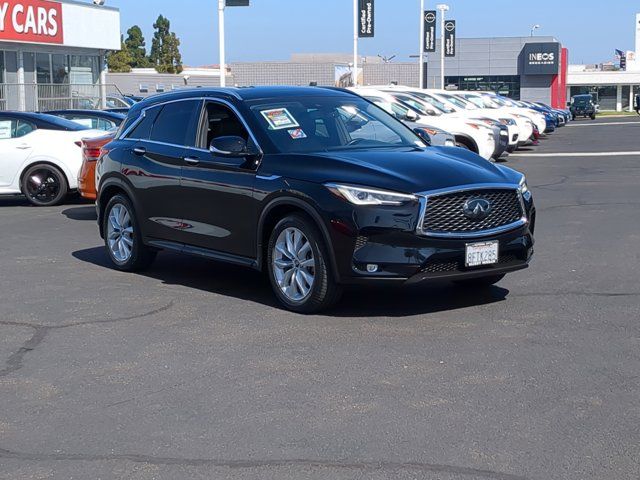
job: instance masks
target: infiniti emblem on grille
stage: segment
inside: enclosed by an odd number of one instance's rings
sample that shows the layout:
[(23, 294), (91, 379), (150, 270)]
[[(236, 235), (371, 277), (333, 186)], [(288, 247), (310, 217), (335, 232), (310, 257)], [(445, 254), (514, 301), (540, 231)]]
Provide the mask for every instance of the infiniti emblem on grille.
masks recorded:
[(490, 201), (483, 198), (474, 198), (469, 200), (464, 204), (463, 208), (463, 212), (465, 216), (471, 220), (483, 220), (491, 213), (492, 209), (492, 205)]

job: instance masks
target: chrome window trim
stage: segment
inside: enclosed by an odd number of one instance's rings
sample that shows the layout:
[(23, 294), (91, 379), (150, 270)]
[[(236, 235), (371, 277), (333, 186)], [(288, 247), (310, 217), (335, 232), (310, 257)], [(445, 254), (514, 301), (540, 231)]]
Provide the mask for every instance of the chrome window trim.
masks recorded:
[[(415, 231), (418, 235), (436, 238), (462, 238), (462, 239), (483, 237), (502, 233), (510, 231), (526, 225), (529, 220), (527, 216), (525, 205), (519, 185), (510, 183), (500, 183), (490, 184), (485, 183), (481, 184), (474, 184), (463, 186), (451, 187), (435, 190), (416, 193), (421, 204), (419, 220)], [(474, 232), (436, 232), (426, 231), (423, 229), (429, 198), (455, 193), (477, 190), (490, 190), (492, 189), (515, 190), (518, 196), (523, 215), (519, 220), (510, 224), (495, 228)]]
[[(201, 96), (199, 97), (193, 97), (170, 100), (152, 105), (143, 109), (138, 118), (123, 132), (118, 137), (118, 139), (125, 139), (135, 141), (143, 141), (163, 145), (171, 146), (204, 152), (209, 152), (209, 150), (197, 147), (184, 145), (180, 145), (162, 142), (156, 140), (132, 138), (126, 136), (141, 123), (145, 117), (148, 110), (159, 107), (163, 107), (168, 104), (187, 101), (197, 101), (201, 102), (200, 108), (204, 109), (206, 102), (210, 102), (222, 104), (231, 110), (239, 119), (247, 131), (249, 135), (261, 154), (264, 153), (253, 132), (244, 118), (235, 106), (226, 100), (213, 97), (207, 97)], [(236, 93), (232, 94), (237, 98), (241, 98)], [(225, 91), (223, 93), (230, 93)]]

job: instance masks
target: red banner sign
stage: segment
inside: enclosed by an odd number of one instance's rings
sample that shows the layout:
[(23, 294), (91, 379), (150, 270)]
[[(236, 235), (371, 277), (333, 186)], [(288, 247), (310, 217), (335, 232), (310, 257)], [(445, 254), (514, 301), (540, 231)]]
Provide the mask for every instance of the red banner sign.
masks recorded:
[(33, 43), (62, 44), (63, 38), (62, 5), (57, 2), (41, 0), (0, 0), (0, 40), (11, 41), (17, 41)]

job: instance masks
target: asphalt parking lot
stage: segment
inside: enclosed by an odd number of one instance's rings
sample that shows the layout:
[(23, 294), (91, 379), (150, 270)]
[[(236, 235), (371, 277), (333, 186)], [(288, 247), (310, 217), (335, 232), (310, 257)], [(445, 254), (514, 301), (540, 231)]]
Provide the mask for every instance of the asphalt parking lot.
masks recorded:
[(499, 286), (474, 292), (447, 285), (425, 286), (404, 290), (353, 290), (336, 309), (319, 316), (302, 316), (278, 309), (267, 282), (256, 272), (162, 252), (151, 270), (139, 276), (110, 270), (97, 230), (94, 207), (80, 202), (53, 208), (32, 208), (23, 199), (0, 199), (0, 477), (4, 479), (420, 479), (459, 480), (638, 479), (640, 466), (640, 118), (577, 120), (530, 150), (511, 157), (508, 164), (526, 173), (538, 206), (536, 255), (530, 269), (510, 275)]

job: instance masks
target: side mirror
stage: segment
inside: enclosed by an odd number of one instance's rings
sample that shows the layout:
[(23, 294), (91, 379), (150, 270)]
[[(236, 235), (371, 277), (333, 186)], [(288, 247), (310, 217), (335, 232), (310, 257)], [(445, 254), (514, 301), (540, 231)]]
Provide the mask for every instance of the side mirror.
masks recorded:
[(415, 122), (416, 121), (420, 118), (419, 115), (415, 112), (411, 110), (408, 110), (406, 114), (406, 120), (411, 122)]
[(249, 150), (247, 143), (242, 137), (234, 136), (222, 136), (213, 139), (210, 145), (210, 152), (216, 155), (228, 157), (243, 157), (253, 154)]
[(418, 128), (413, 129), (413, 130), (427, 146), (431, 146), (432, 145), (430, 136), (429, 135), (424, 129)]

